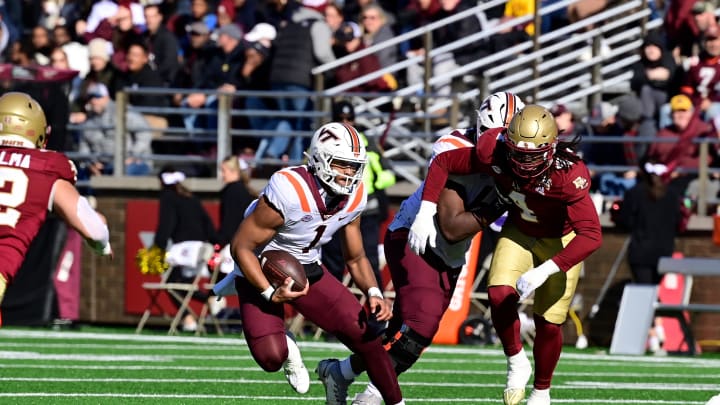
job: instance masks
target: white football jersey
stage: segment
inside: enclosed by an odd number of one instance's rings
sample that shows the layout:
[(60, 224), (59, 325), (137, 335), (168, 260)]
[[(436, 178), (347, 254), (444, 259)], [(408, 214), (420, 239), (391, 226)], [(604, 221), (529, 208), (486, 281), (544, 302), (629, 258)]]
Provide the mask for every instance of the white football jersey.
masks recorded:
[[(262, 250), (282, 250), (290, 253), (298, 259), (302, 264), (319, 263), (321, 255), (321, 246), (329, 241), (335, 232), (361, 215), (367, 202), (367, 194), (362, 183), (332, 211), (327, 210), (322, 197), (325, 193), (315, 176), (309, 172), (306, 166), (284, 168), (272, 175), (267, 185), (260, 194), (260, 198), (264, 198), (281, 213), (285, 221), (271, 240)], [(254, 209), (255, 203), (248, 208), (246, 215)]]
[[(450, 267), (461, 267), (466, 261), (465, 254), (471, 242), (472, 237), (455, 243), (448, 242), (442, 235), (436, 222), (437, 235), (435, 248), (427, 246)], [(464, 192), (464, 201), (468, 203), (472, 202), (480, 195), (485, 193), (488, 187), (494, 187), (494, 182), (490, 176), (475, 174), (474, 175), (460, 176), (450, 175), (447, 182), (454, 182), (460, 185)], [(422, 183), (414, 193), (401, 203), (400, 209), (387, 229), (393, 231), (400, 228), (410, 228), (413, 223), (419, 209), (422, 198), (424, 183)], [(441, 136), (433, 145), (432, 154), (428, 166), (436, 156), (446, 151), (475, 146), (464, 136), (466, 129), (455, 129), (449, 134)]]

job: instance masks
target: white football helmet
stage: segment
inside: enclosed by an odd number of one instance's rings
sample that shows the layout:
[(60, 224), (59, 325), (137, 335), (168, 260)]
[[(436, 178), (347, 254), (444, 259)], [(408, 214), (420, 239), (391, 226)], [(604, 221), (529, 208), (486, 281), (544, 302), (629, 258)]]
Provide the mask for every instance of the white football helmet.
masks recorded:
[(477, 132), (481, 133), (491, 128), (507, 127), (510, 123), (514, 115), (518, 112), (525, 106), (523, 102), (520, 98), (509, 92), (498, 92), (492, 94), (484, 99), (477, 113)]
[[(308, 164), (316, 176), (333, 192), (337, 194), (347, 195), (351, 194), (362, 180), (367, 157), (364, 143), (356, 129), (350, 125), (334, 122), (324, 125), (315, 132), (310, 143), (309, 152), (305, 154), (309, 160)], [(332, 164), (351, 167), (355, 169), (352, 175), (338, 172), (332, 168)], [(338, 183), (336, 179), (345, 179), (345, 185)]]

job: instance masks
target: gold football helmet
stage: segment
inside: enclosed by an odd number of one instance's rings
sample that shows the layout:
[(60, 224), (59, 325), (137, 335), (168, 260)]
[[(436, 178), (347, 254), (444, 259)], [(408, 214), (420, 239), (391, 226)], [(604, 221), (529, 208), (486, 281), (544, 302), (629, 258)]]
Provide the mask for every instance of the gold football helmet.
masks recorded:
[(33, 148), (43, 148), (47, 141), (47, 134), (48, 130), (46, 118), (43, 110), (39, 103), (27, 94), (19, 92), (8, 92), (0, 97), (0, 144), (7, 146), (17, 146)]
[(538, 105), (527, 105), (513, 117), (507, 129), (505, 139), (508, 149), (511, 168), (515, 174), (524, 178), (533, 178), (541, 175), (551, 166), (558, 139), (558, 129), (553, 116), (547, 109)]

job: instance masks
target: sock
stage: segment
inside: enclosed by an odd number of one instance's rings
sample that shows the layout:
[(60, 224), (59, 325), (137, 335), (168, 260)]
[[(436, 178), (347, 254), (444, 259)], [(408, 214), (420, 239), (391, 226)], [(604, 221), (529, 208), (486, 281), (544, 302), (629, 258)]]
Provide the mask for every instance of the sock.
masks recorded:
[(537, 390), (544, 390), (550, 387), (553, 374), (559, 360), (562, 349), (562, 335), (561, 326), (547, 321), (539, 315), (535, 314), (536, 333), (535, 342), (533, 350), (535, 365), (535, 373), (534, 388)]
[(357, 374), (353, 371), (351, 366), (350, 359), (346, 358), (340, 361), (340, 369), (343, 376), (346, 380), (353, 380), (360, 375), (358, 374)]
[(524, 348), (521, 348), (519, 352), (514, 355), (508, 357), (508, 361), (510, 365), (514, 366), (518, 366), (526, 364), (528, 362), (526, 354), (524, 350)]
[(507, 286), (493, 286), (488, 288), (491, 307), (491, 316), (494, 327), (498, 336), (502, 343), (505, 354), (509, 357), (519, 352), (522, 348), (522, 340), (520, 334), (520, 322), (517, 310), (517, 305), (519, 297), (514, 288)]
[(370, 394), (374, 396), (379, 397), (381, 398), (382, 396), (379, 391), (374, 385), (371, 381), (367, 386), (364, 392), (368, 394)]

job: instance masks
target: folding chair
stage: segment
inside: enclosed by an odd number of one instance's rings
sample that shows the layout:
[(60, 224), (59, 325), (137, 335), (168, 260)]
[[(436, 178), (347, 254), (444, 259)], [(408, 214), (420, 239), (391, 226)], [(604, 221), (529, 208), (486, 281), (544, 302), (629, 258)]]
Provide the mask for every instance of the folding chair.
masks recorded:
[[(189, 306), (194, 293), (200, 291), (200, 285), (201, 279), (207, 275), (200, 268), (201, 264), (206, 263), (212, 253), (213, 249), (212, 245), (204, 243), (198, 247), (197, 262), (198, 269), (191, 283), (184, 283), (168, 282), (168, 280), (171, 270), (165, 271), (158, 282), (146, 282), (142, 284), (143, 289), (147, 292), (150, 300), (136, 328), (136, 335), (141, 332), (155, 309), (161, 313), (160, 317), (166, 321), (170, 320), (170, 326), (168, 332), (169, 335), (177, 334), (177, 328), (186, 311), (197, 317), (197, 313)], [(160, 303), (163, 292), (180, 302), (177, 312), (171, 316)]]

